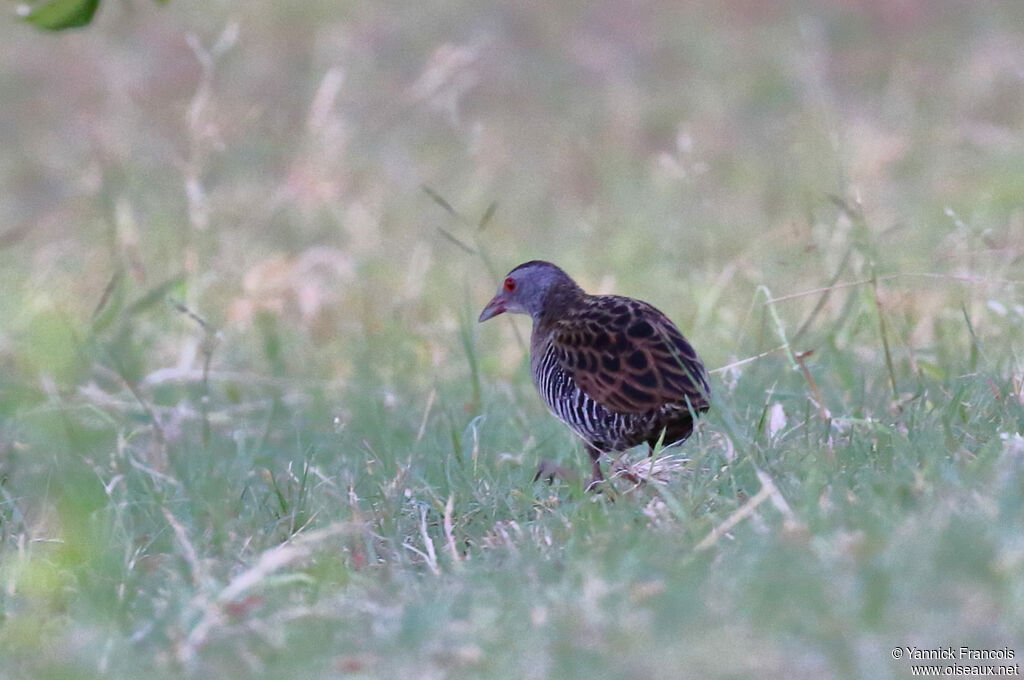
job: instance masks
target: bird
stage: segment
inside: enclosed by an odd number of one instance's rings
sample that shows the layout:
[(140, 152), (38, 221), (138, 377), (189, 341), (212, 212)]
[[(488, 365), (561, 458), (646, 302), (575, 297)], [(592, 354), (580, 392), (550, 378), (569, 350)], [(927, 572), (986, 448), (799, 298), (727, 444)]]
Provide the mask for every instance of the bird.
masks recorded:
[[(623, 451), (644, 443), (653, 448), (660, 442), (666, 445), (682, 442), (692, 434), (695, 418), (709, 410), (711, 394), (707, 370), (691, 344), (668, 317), (646, 301), (615, 295), (589, 295), (560, 267), (543, 260), (531, 260), (512, 269), (479, 317), (480, 324), (503, 313), (530, 315), (532, 322), (530, 362), (532, 380), (547, 408), (583, 441), (592, 463), (592, 477), (586, 489), (598, 489), (604, 480), (600, 461), (603, 454)], [(535, 480), (543, 474), (543, 463)]]

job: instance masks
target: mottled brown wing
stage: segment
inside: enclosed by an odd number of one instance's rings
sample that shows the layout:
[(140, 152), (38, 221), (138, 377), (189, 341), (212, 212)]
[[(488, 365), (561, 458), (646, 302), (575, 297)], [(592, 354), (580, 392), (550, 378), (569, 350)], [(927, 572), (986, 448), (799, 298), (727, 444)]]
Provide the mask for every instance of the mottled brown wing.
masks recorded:
[(644, 413), (668, 405), (675, 405), (699, 412), (707, 410), (709, 394), (706, 371), (692, 347), (673, 323), (653, 306), (635, 299), (616, 296), (592, 296), (554, 325), (552, 342), (561, 365), (590, 397), (610, 411), (621, 413)]

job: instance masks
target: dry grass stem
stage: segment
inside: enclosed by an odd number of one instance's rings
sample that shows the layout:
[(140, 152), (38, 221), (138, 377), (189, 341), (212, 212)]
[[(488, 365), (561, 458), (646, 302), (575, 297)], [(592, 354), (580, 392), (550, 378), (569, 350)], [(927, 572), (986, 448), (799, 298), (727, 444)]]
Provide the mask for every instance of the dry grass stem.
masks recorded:
[(446, 541), (446, 545), (451, 555), (453, 561), (457, 563), (462, 559), (457, 549), (453, 533), (453, 521), (454, 495), (449, 495), (448, 499), (446, 503), (443, 521), (443, 528)]
[[(194, 661), (197, 653), (204, 645), (213, 631), (226, 622), (229, 616), (226, 608), (246, 593), (264, 583), (269, 576), (293, 563), (308, 557), (317, 546), (332, 537), (357, 530), (359, 525), (349, 522), (339, 522), (316, 531), (296, 535), (287, 542), (269, 549), (261, 553), (255, 564), (236, 576), (212, 599), (198, 597), (196, 606), (204, 613), (178, 648), (176, 654), (178, 661), (187, 667)], [(165, 509), (165, 513), (177, 534), (180, 526)]]
[(426, 519), (428, 508), (424, 505), (420, 505), (419, 510), (420, 520), (419, 524), (420, 536), (425, 548), (425, 552), (417, 548), (407, 541), (403, 543), (403, 547), (420, 556), (430, 571), (436, 575), (440, 573), (437, 561), (436, 551), (433, 541), (429, 535)]
[(738, 524), (751, 516), (760, 504), (767, 500), (772, 499), (776, 506), (785, 515), (792, 517), (792, 513), (788, 505), (775, 486), (771, 478), (759, 470), (758, 477), (761, 483), (761, 489), (721, 523), (713, 528), (711, 532), (695, 546), (694, 550), (699, 552), (713, 547), (721, 537), (726, 535)]

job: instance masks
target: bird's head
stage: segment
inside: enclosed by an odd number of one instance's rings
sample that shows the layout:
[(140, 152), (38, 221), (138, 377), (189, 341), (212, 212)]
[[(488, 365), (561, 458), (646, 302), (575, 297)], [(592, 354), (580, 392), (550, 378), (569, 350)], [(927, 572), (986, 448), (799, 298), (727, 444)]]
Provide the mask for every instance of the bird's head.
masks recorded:
[(565, 272), (555, 265), (548, 262), (535, 260), (520, 265), (508, 273), (497, 293), (483, 310), (479, 318), (480, 323), (505, 312), (526, 314), (537, 320), (544, 312), (548, 311), (553, 301), (584, 294), (583, 292)]

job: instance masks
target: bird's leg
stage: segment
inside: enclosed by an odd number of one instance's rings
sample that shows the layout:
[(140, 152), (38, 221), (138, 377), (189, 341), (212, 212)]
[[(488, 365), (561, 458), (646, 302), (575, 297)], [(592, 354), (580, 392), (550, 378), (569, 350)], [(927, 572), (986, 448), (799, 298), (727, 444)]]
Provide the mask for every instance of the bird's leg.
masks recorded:
[(601, 451), (587, 443), (585, 447), (592, 460), (592, 478), (585, 489), (588, 491), (593, 491), (597, 490), (604, 479), (600, 463)]

